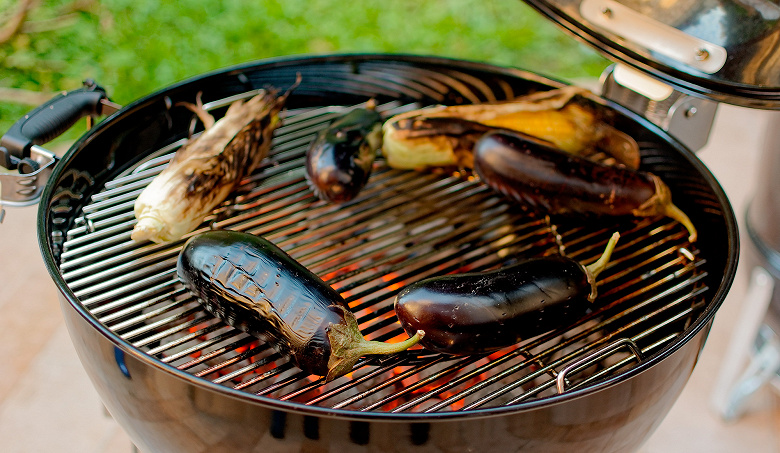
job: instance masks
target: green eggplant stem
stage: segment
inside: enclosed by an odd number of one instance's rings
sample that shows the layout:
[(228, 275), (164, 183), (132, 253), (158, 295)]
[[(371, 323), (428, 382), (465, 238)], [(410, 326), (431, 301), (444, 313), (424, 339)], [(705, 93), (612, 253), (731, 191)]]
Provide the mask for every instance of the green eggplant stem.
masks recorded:
[(353, 367), (362, 356), (369, 355), (382, 355), (400, 352), (409, 348), (418, 343), (425, 333), (421, 330), (416, 331), (415, 335), (406, 340), (396, 343), (388, 343), (366, 340), (360, 332), (357, 321), (351, 311), (342, 307), (344, 316), (344, 324), (334, 324), (330, 326), (327, 334), (331, 345), (331, 353), (328, 363), (328, 370), (325, 381), (330, 381), (338, 377), (351, 372)]
[(664, 205), (664, 214), (669, 217), (677, 221), (681, 224), (688, 230), (689, 236), (689, 241), (694, 243), (697, 239), (697, 231), (689, 217), (681, 210), (672, 203), (667, 203), (669, 204)]
[(635, 214), (639, 216), (664, 215), (682, 224), (687, 230), (689, 234), (689, 241), (694, 243), (697, 239), (697, 231), (689, 217), (680, 209), (672, 203), (670, 188), (656, 175), (648, 173), (655, 186), (655, 193), (644, 205), (637, 209)]
[(604, 251), (599, 259), (595, 262), (585, 267), (589, 281), (591, 285), (591, 293), (588, 298), (590, 302), (596, 299), (596, 286), (595, 281), (597, 277), (607, 266), (616, 245), (620, 237), (620, 233), (616, 232), (610, 238)]
[(403, 351), (417, 344), (424, 335), (425, 334), (423, 330), (418, 330), (415, 335), (403, 341), (396, 343), (388, 343), (376, 341), (363, 340), (355, 347), (363, 352), (361, 355), (382, 355), (395, 353)]

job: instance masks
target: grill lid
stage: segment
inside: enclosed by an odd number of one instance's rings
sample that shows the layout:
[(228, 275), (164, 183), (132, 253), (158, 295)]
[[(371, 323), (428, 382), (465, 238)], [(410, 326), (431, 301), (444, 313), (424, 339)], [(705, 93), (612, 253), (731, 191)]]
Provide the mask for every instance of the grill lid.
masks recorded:
[(567, 31), (582, 39), (612, 60), (624, 63), (674, 86), (679, 91), (741, 106), (774, 109), (780, 109), (780, 48), (777, 44), (780, 37), (780, 7), (776, 1), (746, 0), (682, 0), (676, 1), (648, 0), (526, 0), (526, 2)]

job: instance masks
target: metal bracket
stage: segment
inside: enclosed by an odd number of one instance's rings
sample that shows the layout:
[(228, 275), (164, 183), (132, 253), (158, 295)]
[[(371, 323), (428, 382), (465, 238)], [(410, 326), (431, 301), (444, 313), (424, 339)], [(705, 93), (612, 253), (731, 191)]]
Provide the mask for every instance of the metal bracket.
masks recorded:
[(602, 75), (602, 96), (615, 102), (637, 113), (663, 129), (693, 151), (698, 151), (707, 143), (714, 121), (718, 103), (714, 101), (684, 94), (661, 82), (624, 65), (616, 64), (607, 68)]
[(58, 160), (57, 156), (44, 148), (35, 145), (30, 148), (30, 159), (36, 163), (37, 169), (29, 173), (9, 172), (0, 173), (0, 221), (2, 221), (2, 206), (21, 207), (36, 204), (40, 199), (43, 190)]

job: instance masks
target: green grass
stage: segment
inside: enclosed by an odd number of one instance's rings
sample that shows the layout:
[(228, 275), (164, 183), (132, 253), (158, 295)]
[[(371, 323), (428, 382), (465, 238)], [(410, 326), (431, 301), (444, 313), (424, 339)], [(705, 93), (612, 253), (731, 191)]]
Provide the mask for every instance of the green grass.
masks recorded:
[[(388, 52), (441, 55), (523, 68), (561, 79), (597, 76), (608, 63), (593, 51), (564, 33), (520, 0), (398, 0), (394, 1), (272, 0), (237, 1), (181, 0), (173, 2), (142, 0), (107, 0), (93, 3), (88, 10), (77, 13), (55, 30), (22, 34), (0, 48), (0, 86), (47, 92), (79, 88), (83, 79), (92, 78), (107, 89), (113, 101), (124, 104), (183, 79), (236, 64), (281, 55), (345, 52)], [(51, 0), (31, 12), (30, 20), (35, 22), (57, 17), (71, 1)], [(31, 107), (10, 103), (0, 103), (0, 134)], [(12, 9), (13, 0), (0, 0), (0, 18)]]

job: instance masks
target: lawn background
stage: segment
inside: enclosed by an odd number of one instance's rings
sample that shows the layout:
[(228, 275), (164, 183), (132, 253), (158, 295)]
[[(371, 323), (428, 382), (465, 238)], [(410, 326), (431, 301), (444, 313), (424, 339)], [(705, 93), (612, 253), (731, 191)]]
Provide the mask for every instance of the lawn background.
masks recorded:
[[(563, 80), (596, 77), (609, 63), (589, 48), (563, 32), (520, 0), (401, 0), (389, 1), (283, 0), (227, 1), (205, 0), (50, 0), (0, 0), (0, 31), (18, 10), (20, 4), (30, 2), (24, 25), (13, 37), (0, 45), (0, 89), (11, 88), (43, 97), (58, 91), (79, 88), (83, 79), (92, 78), (105, 87), (113, 101), (124, 104), (181, 80), (210, 71), (245, 62), (282, 55), (348, 52), (383, 52), (429, 54), (474, 60), (522, 68)], [(0, 134), (32, 107), (32, 101), (22, 101), (21, 91), (7, 90), (0, 100)], [(72, 139), (84, 133), (84, 128), (74, 128), (64, 140)]]

